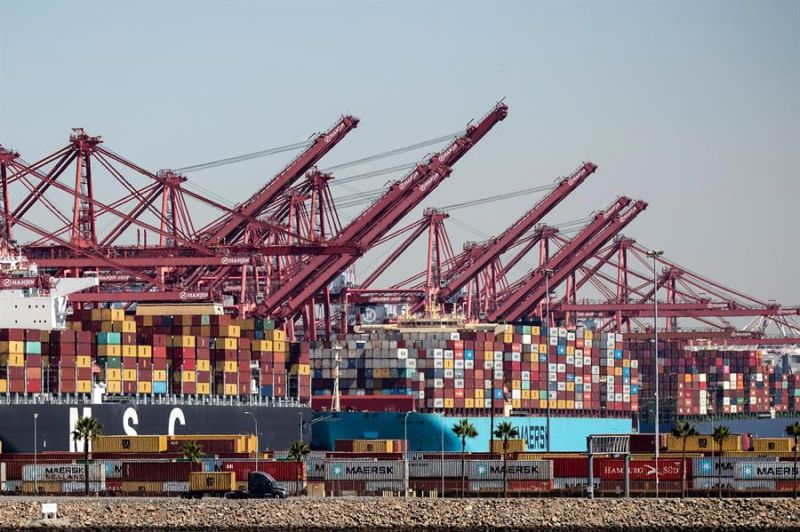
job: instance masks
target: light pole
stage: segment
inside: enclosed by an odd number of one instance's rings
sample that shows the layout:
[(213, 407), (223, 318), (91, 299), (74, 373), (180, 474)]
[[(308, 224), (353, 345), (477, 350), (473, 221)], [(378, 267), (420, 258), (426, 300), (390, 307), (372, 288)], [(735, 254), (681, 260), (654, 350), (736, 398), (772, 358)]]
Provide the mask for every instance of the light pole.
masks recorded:
[(245, 414), (251, 416), (254, 422), (255, 427), (256, 445), (256, 452), (255, 463), (256, 471), (259, 471), (258, 455), (260, 451), (259, 443), (257, 418), (250, 412), (246, 410)]
[(445, 426), (444, 419), (443, 415), (441, 425), (441, 467), (440, 465), (441, 473), (441, 492), (443, 498), (445, 495), (445, 487), (444, 464), (444, 424)]
[[(34, 435), (34, 466), (35, 474), (34, 478), (35, 482), (35, 492), (38, 493), (38, 446), (37, 425), (38, 413), (35, 412), (33, 415)], [(88, 464), (84, 466), (88, 468)]]
[(657, 259), (664, 254), (663, 250), (652, 250), (647, 252), (647, 256), (653, 258), (653, 291), (654, 319), (653, 323), (654, 329), (654, 351), (655, 373), (654, 389), (655, 409), (655, 490), (656, 498), (659, 498), (659, 443), (660, 429), (659, 424), (660, 420), (659, 401), (659, 378), (658, 355), (658, 309), (657, 294), (658, 290), (657, 277)]
[(408, 497), (409, 485), (409, 470), (408, 455), (409, 449), (407, 431), (407, 427), (408, 417), (413, 411), (407, 411), (404, 416), (404, 492), (406, 497)]
[[(549, 386), (550, 388), (549, 345), (546, 354), (547, 376), (547, 392), (546, 415), (546, 451), (551, 452), (551, 403)], [(545, 277), (546, 297), (545, 301), (547, 321), (548, 333), (551, 326), (550, 321), (550, 296), (549, 279), (554, 275), (554, 270), (546, 267), (543, 271)]]
[(298, 412), (299, 420), (299, 439), (298, 441), (302, 442), (303, 440), (303, 416), (302, 412)]

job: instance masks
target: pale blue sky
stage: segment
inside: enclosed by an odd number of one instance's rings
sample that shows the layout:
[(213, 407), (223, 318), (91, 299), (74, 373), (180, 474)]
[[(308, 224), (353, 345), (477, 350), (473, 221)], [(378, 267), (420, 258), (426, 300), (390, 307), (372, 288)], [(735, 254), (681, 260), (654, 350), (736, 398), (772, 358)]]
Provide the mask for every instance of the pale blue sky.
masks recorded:
[[(800, 304), (798, 216), (800, 132), (800, 13), (799, 2), (562, 2), (554, 3), (400, 2), (286, 3), (256, 2), (6, 2), (0, 4), (0, 143), (16, 148), (30, 162), (64, 145), (71, 127), (81, 126), (104, 137), (107, 146), (151, 170), (181, 166), (299, 141), (330, 125), (342, 112), (358, 115), (362, 124), (320, 164), (326, 166), (459, 130), (471, 118), (480, 116), (504, 96), (511, 114), (455, 168), (454, 175), (432, 194), (426, 206), (443, 205), (551, 182), (589, 159), (599, 165), (599, 171), (546, 220), (555, 223), (581, 218), (622, 194), (649, 200), (650, 208), (625, 232), (646, 245), (664, 249), (673, 260), (746, 292), (790, 304)], [(287, 155), (190, 175), (190, 179), (233, 201), (242, 199), (291, 157)], [(453, 214), (458, 220), (489, 234), (502, 230), (536, 199), (530, 196)], [(454, 245), (479, 238), (456, 224), (449, 225)], [(385, 184), (387, 176), (356, 185), (365, 191)], [(376, 166), (409, 162), (408, 155)], [(401, 268), (418, 269), (411, 257)]]

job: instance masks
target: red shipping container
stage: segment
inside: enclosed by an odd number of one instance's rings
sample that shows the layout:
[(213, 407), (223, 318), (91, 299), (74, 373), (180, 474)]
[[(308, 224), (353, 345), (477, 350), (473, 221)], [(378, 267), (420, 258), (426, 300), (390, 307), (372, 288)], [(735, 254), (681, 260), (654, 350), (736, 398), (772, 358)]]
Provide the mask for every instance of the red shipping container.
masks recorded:
[(122, 466), (122, 477), (124, 481), (154, 481), (165, 482), (169, 481), (188, 482), (191, 472), (203, 470), (201, 464), (188, 462), (124, 462)]
[[(624, 480), (624, 459), (598, 459), (593, 466), (595, 475), (602, 480)], [(631, 460), (629, 474), (630, 480), (655, 480), (656, 476), (655, 460)], [(659, 480), (682, 480), (681, 460), (671, 459), (659, 459), (658, 464), (658, 474)], [(691, 459), (686, 460), (686, 479), (692, 478)]]
[(553, 476), (557, 478), (588, 478), (588, 458), (584, 457), (576, 457), (574, 458), (553, 458)]

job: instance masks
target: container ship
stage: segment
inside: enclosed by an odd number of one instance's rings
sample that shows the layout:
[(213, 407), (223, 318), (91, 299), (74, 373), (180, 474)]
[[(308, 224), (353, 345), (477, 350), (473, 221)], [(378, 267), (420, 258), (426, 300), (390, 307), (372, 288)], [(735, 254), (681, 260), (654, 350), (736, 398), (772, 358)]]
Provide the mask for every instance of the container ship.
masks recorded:
[(117, 308), (69, 311), (68, 294), (97, 285), (97, 278), (50, 279), (40, 275), (36, 267), (21, 256), (5, 256), (0, 263), (0, 441), (4, 452), (63, 451), (77, 450), (70, 434), (79, 417), (97, 417), (106, 435), (189, 434), (252, 434), (258, 431), (261, 450), (284, 449), (298, 439), (309, 440), (311, 418), (308, 343), (290, 343), (271, 320), (235, 320), (223, 314), (221, 305), (139, 305), (134, 315)]

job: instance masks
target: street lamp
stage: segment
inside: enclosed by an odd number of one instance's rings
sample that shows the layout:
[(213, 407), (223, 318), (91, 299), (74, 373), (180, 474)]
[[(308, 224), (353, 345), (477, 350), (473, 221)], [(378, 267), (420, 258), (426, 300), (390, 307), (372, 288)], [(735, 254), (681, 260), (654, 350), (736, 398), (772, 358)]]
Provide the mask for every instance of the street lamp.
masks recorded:
[(299, 420), (299, 439), (298, 441), (302, 442), (303, 440), (303, 416), (302, 412), (298, 412)]
[(655, 488), (656, 498), (659, 497), (659, 435), (660, 430), (659, 425), (660, 420), (659, 403), (659, 378), (658, 355), (658, 310), (657, 293), (658, 289), (657, 276), (657, 259), (664, 254), (663, 250), (651, 250), (646, 253), (648, 257), (653, 258), (653, 293), (654, 315), (653, 325), (654, 329), (654, 351), (655, 373), (654, 389), (655, 409)]
[[(38, 412), (33, 413), (34, 437), (34, 466), (35, 474), (34, 478), (35, 482), (35, 492), (38, 493), (38, 447), (37, 426)], [(88, 468), (88, 463), (84, 466)]]
[(259, 467), (258, 460), (258, 455), (260, 451), (259, 443), (257, 419), (251, 412), (247, 411), (243, 413), (250, 416), (251, 416), (254, 422), (255, 427), (256, 445), (256, 452), (255, 463), (256, 471), (260, 471), (258, 465)]
[[(547, 392), (546, 415), (546, 451), (551, 452), (551, 414), (550, 385), (549, 350), (549, 345), (546, 352), (547, 378)], [(549, 279), (554, 275), (554, 270), (550, 268), (543, 269), (543, 272), (545, 277), (546, 297), (545, 301), (547, 321), (548, 330), (551, 326), (550, 309), (550, 296)]]

